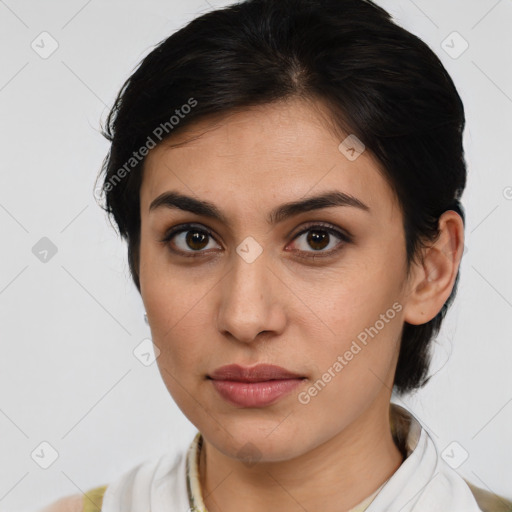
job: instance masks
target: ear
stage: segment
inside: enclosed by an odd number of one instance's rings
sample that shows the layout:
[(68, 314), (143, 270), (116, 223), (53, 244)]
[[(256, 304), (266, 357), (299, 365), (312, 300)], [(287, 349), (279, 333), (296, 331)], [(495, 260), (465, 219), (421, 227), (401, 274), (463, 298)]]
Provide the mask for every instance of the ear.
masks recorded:
[(440, 233), (437, 240), (423, 249), (423, 261), (414, 265), (408, 293), (405, 299), (404, 320), (410, 324), (417, 325), (426, 323), (435, 317), (451, 294), (458, 271), (464, 248), (464, 225), (461, 216), (451, 209), (441, 215), (438, 225)]

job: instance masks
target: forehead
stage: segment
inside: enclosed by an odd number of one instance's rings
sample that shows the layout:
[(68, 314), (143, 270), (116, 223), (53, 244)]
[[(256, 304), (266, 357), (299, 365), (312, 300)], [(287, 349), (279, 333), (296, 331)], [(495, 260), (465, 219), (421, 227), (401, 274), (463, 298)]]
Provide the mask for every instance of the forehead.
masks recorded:
[(259, 209), (266, 203), (272, 205), (335, 189), (357, 197), (367, 204), (371, 203), (376, 214), (392, 213), (396, 198), (382, 175), (379, 164), (369, 151), (363, 151), (355, 160), (339, 149), (340, 143), (350, 134), (338, 134), (333, 130), (324, 106), (299, 100), (287, 100), (205, 118), (177, 133), (149, 152), (144, 164), (144, 175), (141, 190), (141, 208), (147, 211), (152, 200), (168, 190), (175, 190), (217, 203), (236, 203), (239, 209), (255, 207)]

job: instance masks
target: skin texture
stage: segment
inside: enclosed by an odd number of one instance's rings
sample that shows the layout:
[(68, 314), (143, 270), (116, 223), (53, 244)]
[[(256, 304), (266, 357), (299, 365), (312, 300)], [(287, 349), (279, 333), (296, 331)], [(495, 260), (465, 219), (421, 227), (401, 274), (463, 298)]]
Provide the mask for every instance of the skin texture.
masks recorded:
[[(402, 215), (398, 202), (368, 150), (351, 162), (338, 148), (341, 140), (328, 126), (322, 105), (293, 99), (201, 121), (152, 150), (146, 159), (141, 193), (141, 227), (140, 272), (141, 293), (151, 328), (153, 342), (160, 352), (157, 362), (165, 385), (184, 414), (202, 433), (205, 440), (199, 469), (205, 504), (210, 512), (278, 510), (287, 511), (318, 510), (329, 512), (349, 510), (384, 483), (402, 463), (402, 456), (393, 442), (389, 424), (389, 404), (403, 321), (418, 325), (434, 318), (451, 293), (463, 250), (463, 222), (454, 211), (445, 212), (440, 220), (441, 236), (424, 254), (424, 262), (414, 266), (408, 280)], [(259, 363), (276, 364), (305, 377), (299, 387), (270, 406), (255, 408), (235, 407), (220, 397), (206, 376), (218, 367), (232, 363), (251, 367)], [(334, 190), (353, 195), (369, 207), (369, 212), (345, 205), (304, 212), (272, 226), (267, 223), (267, 214), (278, 205)], [(306, 405), (298, 400), (299, 393), (308, 390), (351, 346), (361, 332), (374, 325), (396, 302), (401, 307), (385, 325)], [(213, 203), (224, 213), (230, 224), (174, 208), (148, 208), (156, 196), (171, 190)], [(165, 243), (161, 241), (171, 227), (189, 222), (212, 233), (198, 251), (186, 243), (185, 232)], [(331, 234), (321, 251), (308, 242), (308, 233), (319, 221), (352, 235), (351, 243)], [(236, 248), (250, 235), (264, 251), (250, 264), (237, 253)], [(192, 258), (171, 250), (195, 254)]]

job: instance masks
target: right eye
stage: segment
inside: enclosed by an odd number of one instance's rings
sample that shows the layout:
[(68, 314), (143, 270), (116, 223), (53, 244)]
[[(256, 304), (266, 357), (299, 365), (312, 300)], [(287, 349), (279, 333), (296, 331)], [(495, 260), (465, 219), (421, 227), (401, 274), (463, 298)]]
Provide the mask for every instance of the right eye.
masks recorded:
[(191, 224), (185, 224), (176, 226), (167, 231), (165, 236), (160, 242), (166, 244), (173, 253), (177, 253), (186, 257), (196, 257), (204, 253), (214, 238), (211, 232), (206, 228)]

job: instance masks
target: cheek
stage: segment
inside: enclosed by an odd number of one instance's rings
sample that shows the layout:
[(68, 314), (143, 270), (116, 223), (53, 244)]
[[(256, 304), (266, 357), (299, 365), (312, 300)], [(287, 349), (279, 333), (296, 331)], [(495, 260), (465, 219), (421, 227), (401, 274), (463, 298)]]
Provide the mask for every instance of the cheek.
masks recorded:
[(160, 352), (156, 362), (168, 387), (179, 393), (179, 385), (174, 381), (173, 377), (177, 379), (179, 383), (185, 384), (201, 377), (204, 365), (208, 363), (207, 348), (211, 341), (211, 314), (208, 309), (208, 296), (206, 288), (196, 281), (183, 275), (183, 272), (176, 272), (171, 276), (152, 271), (141, 275), (141, 293), (149, 321), (153, 343)]
[[(396, 317), (400, 308), (392, 305), (401, 300), (401, 280), (402, 269), (397, 265), (393, 266), (393, 262), (375, 262), (370, 264), (351, 265), (345, 269), (337, 269), (312, 279), (305, 279), (294, 283), (293, 290), (296, 295), (301, 298), (306, 306), (301, 305), (307, 317), (303, 321), (303, 327), (318, 325), (327, 337), (346, 339), (355, 337), (366, 328), (372, 326), (384, 316), (386, 331), (391, 323), (399, 323)], [(382, 329), (381, 321), (378, 329)]]
[[(315, 315), (309, 314), (303, 325), (311, 333), (312, 317), (317, 316), (315, 325), (320, 326), (313, 338), (323, 340), (316, 345), (317, 350), (312, 354), (316, 372), (323, 374), (331, 368), (331, 373), (335, 373), (339, 382), (366, 384), (379, 378), (386, 380), (398, 354), (400, 337), (403, 323), (401, 298), (399, 289), (401, 270), (388, 264), (388, 271), (384, 272), (385, 265), (379, 266), (375, 264), (359, 271), (330, 277), (328, 285), (325, 280), (311, 298)], [(340, 355), (343, 361), (337, 360)]]
[(303, 404), (309, 403), (308, 407), (312, 407), (311, 415), (318, 418), (332, 417), (343, 418), (347, 421), (354, 418), (385, 388), (391, 389), (393, 377), (399, 350), (400, 335), (403, 322), (400, 302), (392, 300), (393, 294), (379, 293), (375, 292), (362, 301), (356, 301), (343, 294), (336, 295), (327, 314), (324, 308), (322, 317), (330, 328), (328, 335), (324, 335), (316, 346), (308, 348), (313, 373), (310, 385), (299, 398)]
[(152, 340), (160, 351), (159, 363), (165, 364), (172, 373), (182, 373), (186, 371), (192, 375), (194, 367), (198, 369), (202, 354), (204, 355), (204, 345), (208, 343), (209, 334), (205, 319), (207, 314), (205, 308), (206, 302), (200, 300), (204, 294), (181, 294), (175, 290), (173, 291), (167, 288), (163, 290), (156, 286), (143, 298), (151, 327)]

